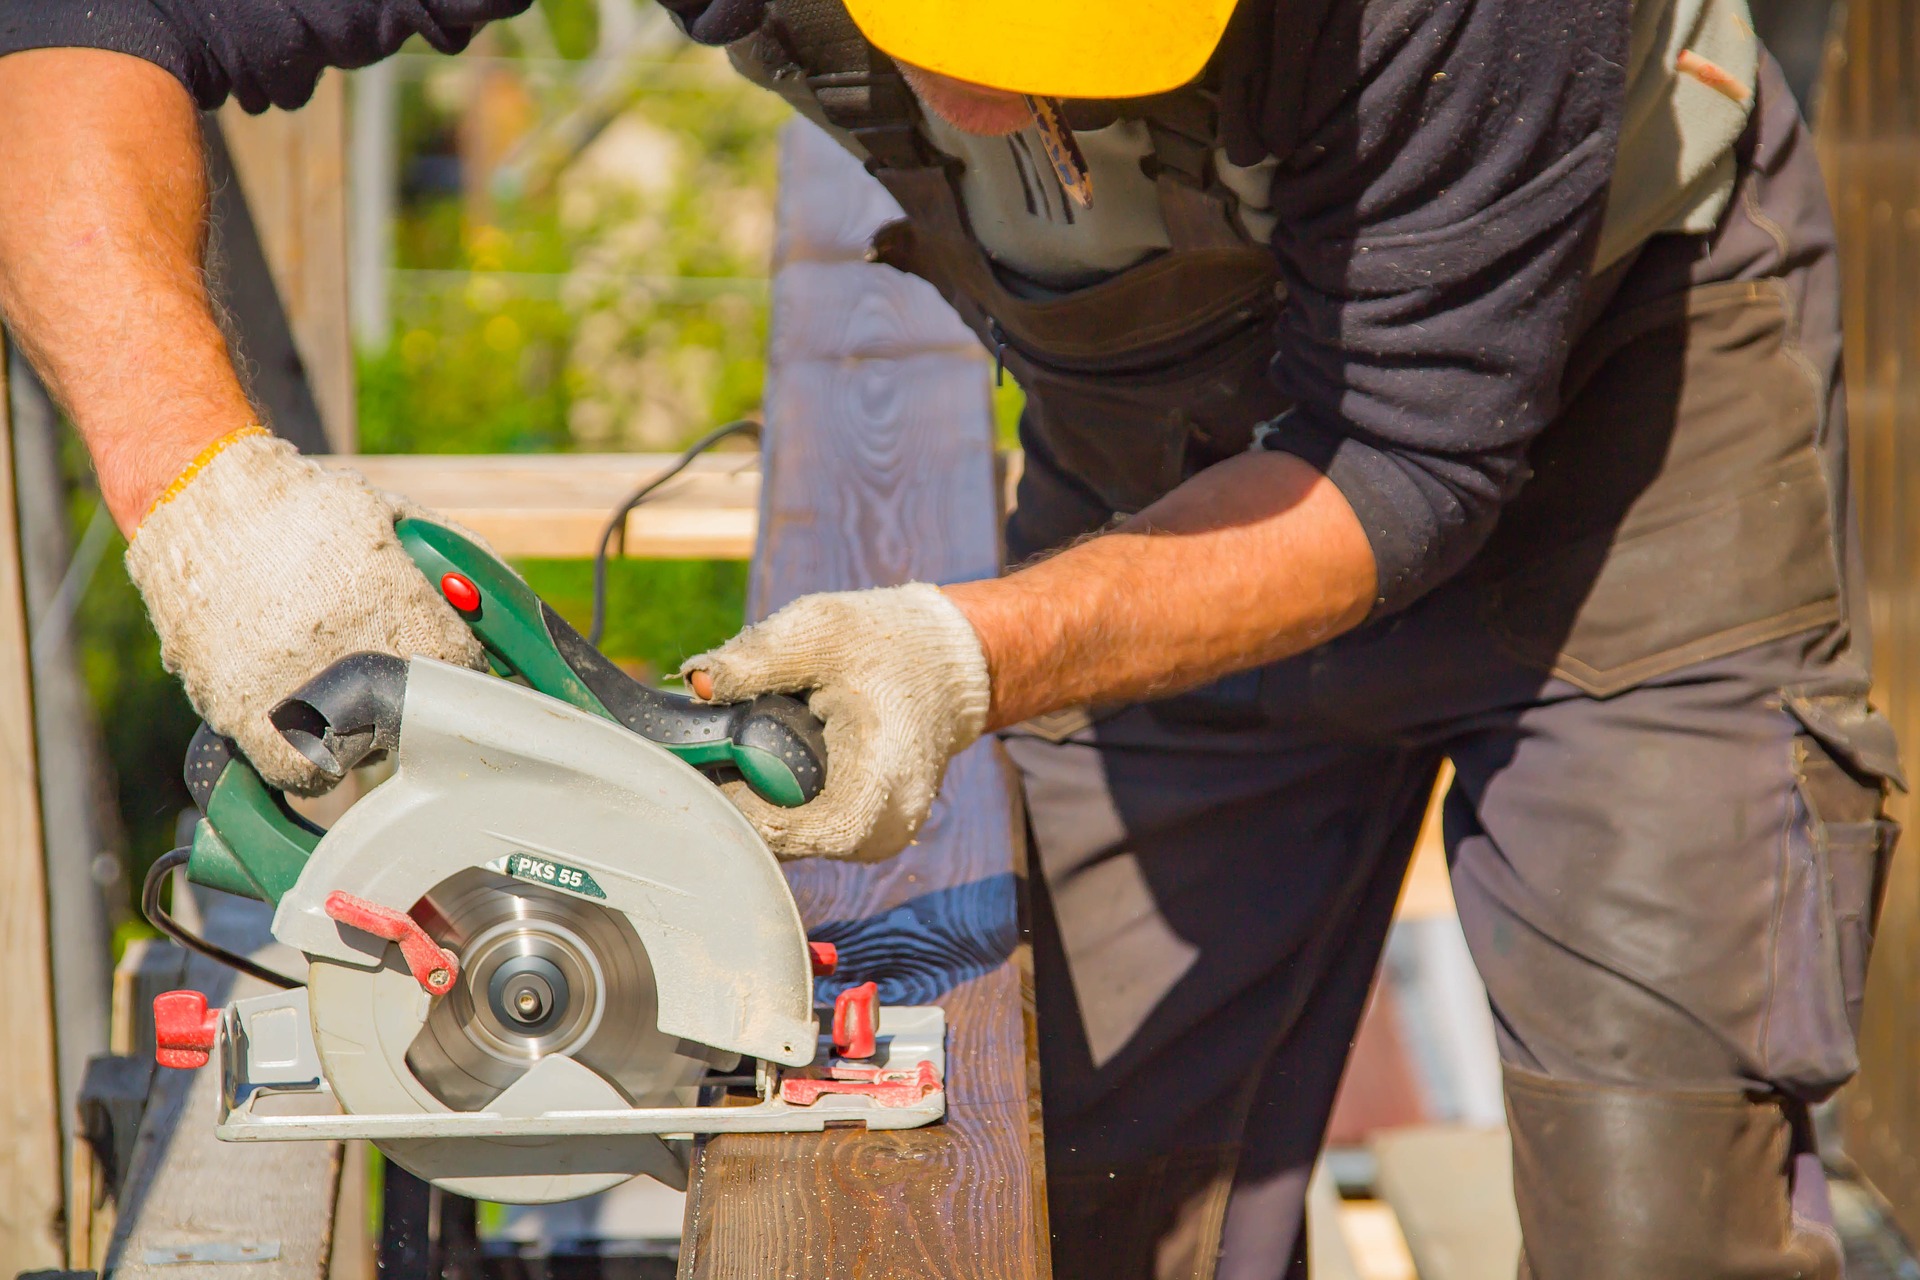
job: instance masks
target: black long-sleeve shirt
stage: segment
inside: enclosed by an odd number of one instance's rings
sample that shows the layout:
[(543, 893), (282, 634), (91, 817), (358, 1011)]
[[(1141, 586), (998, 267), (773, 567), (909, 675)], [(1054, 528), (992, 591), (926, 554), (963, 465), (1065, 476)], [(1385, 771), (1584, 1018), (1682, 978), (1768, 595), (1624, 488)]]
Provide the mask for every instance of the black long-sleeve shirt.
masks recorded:
[[(1265, 440), (1322, 468), (1357, 512), (1376, 553), (1382, 611), (1402, 606), (1457, 571), (1487, 538), (1502, 506), (1526, 482), (1525, 447), (1557, 411), (1557, 392), (1606, 203), (1619, 127), (1628, 39), (1629, 0), (1246, 0), (1223, 54), (1228, 152), (1238, 164), (1275, 156), (1273, 247), (1291, 296), (1281, 318), (1272, 375), (1297, 406)], [(13, 0), (0, 15), (0, 53), (46, 46), (92, 46), (137, 55), (174, 73), (204, 108), (234, 96), (248, 111), (303, 104), (324, 66), (358, 67), (384, 58), (415, 33), (443, 52), (463, 49), (479, 24), (522, 12), (531, 0)], [(757, 27), (764, 0), (663, 0), (695, 40), (723, 44)]]

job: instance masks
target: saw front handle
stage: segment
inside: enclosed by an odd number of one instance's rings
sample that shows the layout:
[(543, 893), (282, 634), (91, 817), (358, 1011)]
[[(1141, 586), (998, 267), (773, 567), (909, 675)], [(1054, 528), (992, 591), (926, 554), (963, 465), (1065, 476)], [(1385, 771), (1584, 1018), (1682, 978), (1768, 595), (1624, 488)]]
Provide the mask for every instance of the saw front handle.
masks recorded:
[(416, 517), (399, 520), (395, 531), (416, 564), (473, 630), (498, 673), (522, 678), (535, 689), (620, 724), (723, 780), (737, 776), (765, 800), (788, 808), (817, 797), (826, 780), (826, 753), (822, 727), (801, 701), (782, 695), (765, 695), (741, 704), (713, 705), (650, 688), (622, 672), (544, 602), (509, 566), (454, 529)]

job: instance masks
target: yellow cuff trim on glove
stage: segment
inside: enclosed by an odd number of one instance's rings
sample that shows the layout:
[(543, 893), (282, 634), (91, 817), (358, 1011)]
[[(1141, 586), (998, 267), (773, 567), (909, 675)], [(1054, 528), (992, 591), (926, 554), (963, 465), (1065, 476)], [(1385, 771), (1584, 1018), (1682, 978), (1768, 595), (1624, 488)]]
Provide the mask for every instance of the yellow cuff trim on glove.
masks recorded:
[(142, 518), (142, 526), (159, 508), (177, 497), (214, 458), (235, 442), (254, 436), (271, 434), (263, 425), (250, 424), (226, 434), (206, 446), (166, 487), (154, 500)]

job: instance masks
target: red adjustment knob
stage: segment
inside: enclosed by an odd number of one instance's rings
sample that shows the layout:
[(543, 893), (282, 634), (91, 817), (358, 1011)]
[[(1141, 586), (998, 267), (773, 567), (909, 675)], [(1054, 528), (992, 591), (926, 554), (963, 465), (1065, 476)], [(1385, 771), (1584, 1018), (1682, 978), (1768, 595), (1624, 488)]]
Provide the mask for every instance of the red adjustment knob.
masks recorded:
[(874, 1056), (877, 1050), (878, 1010), (877, 983), (870, 981), (839, 992), (835, 1001), (832, 1031), (833, 1047), (839, 1056), (851, 1059), (865, 1059)]
[(837, 946), (832, 943), (808, 941), (808, 947), (813, 976), (819, 977), (832, 975), (837, 970), (838, 958)]
[(431, 995), (444, 995), (452, 988), (459, 972), (458, 960), (454, 953), (438, 945), (412, 917), (404, 912), (365, 900), (341, 891), (333, 891), (324, 902), (325, 913), (337, 922), (398, 944), (413, 977)]
[(467, 577), (456, 572), (447, 572), (440, 580), (440, 590), (451, 606), (463, 613), (473, 613), (479, 610), (481, 603), (481, 594), (476, 585)]
[(157, 995), (153, 1002), (157, 1064), (170, 1068), (189, 1069), (207, 1065), (214, 1043), (221, 1012), (209, 1009), (206, 996), (197, 990), (176, 990)]

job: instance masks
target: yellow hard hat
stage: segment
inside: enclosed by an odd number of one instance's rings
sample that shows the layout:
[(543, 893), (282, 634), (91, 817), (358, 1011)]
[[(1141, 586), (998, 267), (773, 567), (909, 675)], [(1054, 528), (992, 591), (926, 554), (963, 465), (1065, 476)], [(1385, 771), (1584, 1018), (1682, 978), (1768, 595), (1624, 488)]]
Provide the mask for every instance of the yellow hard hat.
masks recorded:
[(1118, 98), (1143, 96), (1175, 89), (1198, 75), (1218, 45), (1237, 0), (846, 0), (847, 10), (869, 40), (894, 58), (964, 81), (1019, 93), (1064, 98)]

